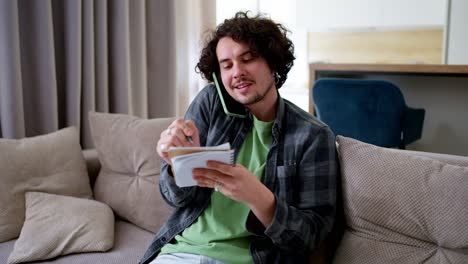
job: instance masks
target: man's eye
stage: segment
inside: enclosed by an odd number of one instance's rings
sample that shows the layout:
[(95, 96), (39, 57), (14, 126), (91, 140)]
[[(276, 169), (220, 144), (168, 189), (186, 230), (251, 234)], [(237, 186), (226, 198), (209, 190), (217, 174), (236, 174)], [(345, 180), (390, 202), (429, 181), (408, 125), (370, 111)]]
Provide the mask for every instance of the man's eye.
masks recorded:
[(248, 56), (250, 57), (244, 57), (243, 60), (244, 62), (248, 62), (254, 59), (252, 58), (254, 57)]
[(224, 69), (228, 69), (231, 68), (231, 65), (229, 64), (226, 64), (222, 65), (223, 70)]

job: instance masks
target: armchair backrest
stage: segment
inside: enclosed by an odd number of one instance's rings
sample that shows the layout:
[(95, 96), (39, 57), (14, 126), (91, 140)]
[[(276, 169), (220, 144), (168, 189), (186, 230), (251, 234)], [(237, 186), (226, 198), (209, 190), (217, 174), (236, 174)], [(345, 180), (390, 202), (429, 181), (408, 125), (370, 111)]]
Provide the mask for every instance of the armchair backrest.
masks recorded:
[(357, 139), (361, 141), (384, 147), (402, 147), (402, 137), (404, 114), (407, 108), (402, 94), (399, 88), (390, 82), (383, 80), (368, 80), (350, 79), (324, 78), (317, 81), (313, 88), (313, 97), (317, 115), (319, 119), (329, 125), (333, 132), (337, 135), (341, 135)]

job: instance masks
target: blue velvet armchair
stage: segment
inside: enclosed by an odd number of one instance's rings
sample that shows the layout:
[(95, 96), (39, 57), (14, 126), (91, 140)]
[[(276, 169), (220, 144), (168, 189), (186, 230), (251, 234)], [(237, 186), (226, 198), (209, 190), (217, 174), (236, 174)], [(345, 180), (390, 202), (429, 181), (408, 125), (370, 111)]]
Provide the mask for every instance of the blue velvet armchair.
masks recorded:
[(325, 78), (317, 81), (313, 88), (313, 98), (317, 117), (328, 125), (336, 135), (341, 135), (354, 138), (361, 141), (384, 147), (394, 147), (403, 148), (407, 145), (421, 138), (424, 119), (425, 110), (408, 107), (399, 88), (390, 82), (383, 80), (372, 80)]

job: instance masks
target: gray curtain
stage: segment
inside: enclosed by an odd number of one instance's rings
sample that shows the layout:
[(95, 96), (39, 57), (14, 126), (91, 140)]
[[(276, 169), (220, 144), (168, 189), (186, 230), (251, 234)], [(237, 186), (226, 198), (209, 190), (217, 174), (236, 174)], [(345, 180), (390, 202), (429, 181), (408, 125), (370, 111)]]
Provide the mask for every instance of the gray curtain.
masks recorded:
[(9, 138), (20, 138), (49, 133), (68, 126), (77, 126), (81, 132), (82, 148), (92, 147), (87, 114), (90, 110), (114, 113), (124, 113), (146, 118), (174, 116), (177, 110), (174, 85), (174, 63), (171, 59), (174, 55), (174, 6), (172, 0), (0, 0), (0, 137)]

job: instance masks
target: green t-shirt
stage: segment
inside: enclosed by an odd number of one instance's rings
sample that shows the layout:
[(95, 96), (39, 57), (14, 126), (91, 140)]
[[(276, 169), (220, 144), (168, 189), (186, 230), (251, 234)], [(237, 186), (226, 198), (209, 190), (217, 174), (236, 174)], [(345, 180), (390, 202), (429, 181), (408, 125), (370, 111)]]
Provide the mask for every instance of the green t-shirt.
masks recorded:
[[(161, 250), (160, 254), (175, 253), (189, 253), (203, 255), (228, 263), (238, 264), (253, 263), (249, 250), (250, 244), (251, 233), (246, 230), (245, 226), (246, 220), (250, 210), (245, 204), (235, 201), (225, 196), (219, 192), (213, 192), (210, 205), (206, 208), (194, 223), (183, 231), (181, 234), (176, 236), (174, 244), (166, 244)], [(241, 164), (256, 175), (258, 179), (262, 180), (267, 156), (272, 139), (271, 129), (273, 122), (263, 122), (254, 118), (254, 125), (253, 129), (247, 136), (239, 152), (236, 162)]]

